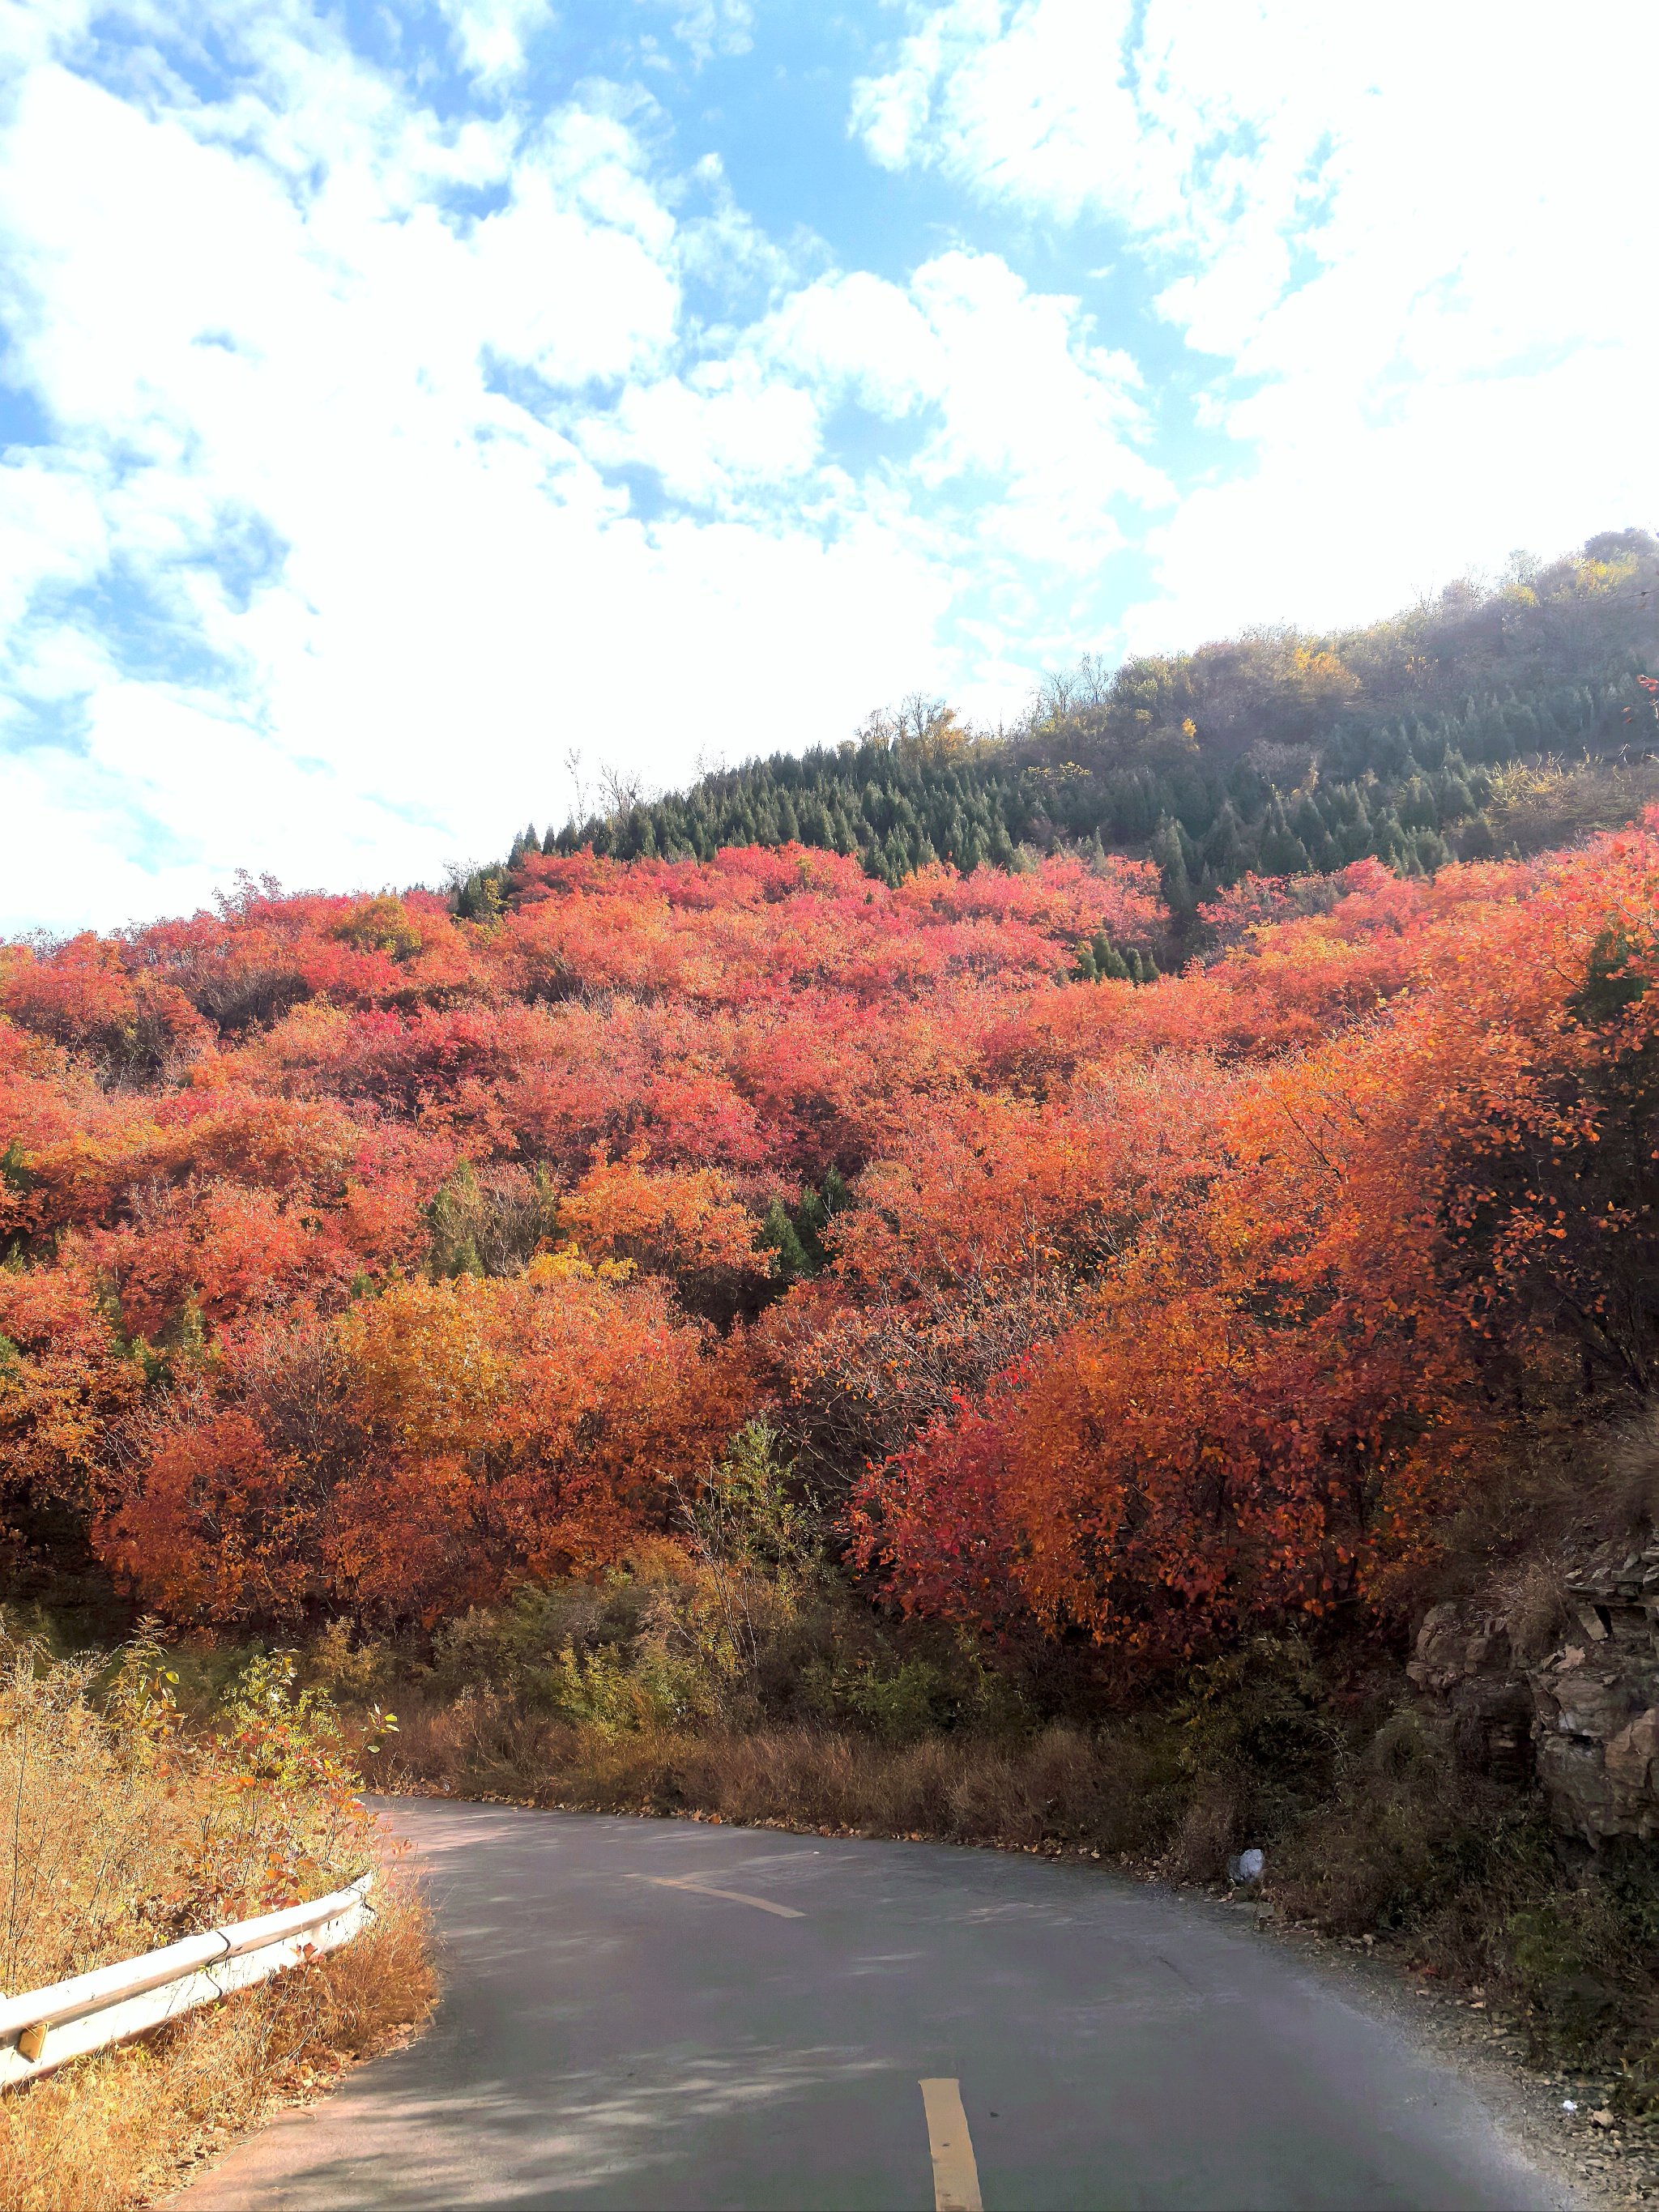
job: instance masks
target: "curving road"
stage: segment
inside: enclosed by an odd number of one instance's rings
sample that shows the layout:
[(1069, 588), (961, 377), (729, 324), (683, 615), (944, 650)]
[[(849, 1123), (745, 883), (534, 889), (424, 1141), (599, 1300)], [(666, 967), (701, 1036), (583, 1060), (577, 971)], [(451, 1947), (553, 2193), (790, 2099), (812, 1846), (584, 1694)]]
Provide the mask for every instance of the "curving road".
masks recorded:
[(173, 2201), (182, 2212), (450, 2212), (450, 2208), (826, 2208), (826, 2212), (1082, 2212), (1082, 2208), (1560, 2208), (1571, 2201), (1506, 2144), (1471, 2089), (1329, 1980), (1223, 1912), (1079, 1867), (947, 1847), (787, 1836), (697, 1825), (404, 1801), (386, 1809), (421, 1853), (444, 1943), (445, 2002), (424, 2039), (358, 2071), (325, 2104), (283, 2117)]

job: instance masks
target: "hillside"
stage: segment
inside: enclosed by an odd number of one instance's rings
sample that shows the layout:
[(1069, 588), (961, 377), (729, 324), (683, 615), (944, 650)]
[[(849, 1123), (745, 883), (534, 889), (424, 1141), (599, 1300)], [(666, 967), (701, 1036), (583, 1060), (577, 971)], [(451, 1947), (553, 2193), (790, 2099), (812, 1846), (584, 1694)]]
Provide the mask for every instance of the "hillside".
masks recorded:
[[(868, 875), (890, 884), (933, 862), (1013, 866), (1021, 850), (1092, 849), (1157, 859), (1170, 906), (1182, 913), (1246, 875), (1324, 872), (1370, 856), (1404, 873), (1430, 871), (1449, 860), (1539, 850), (1586, 826), (1611, 826), (1659, 793), (1659, 778), (1645, 764), (1658, 733), (1638, 677), (1659, 664), (1659, 542), (1640, 530), (1592, 537), (1580, 554), (1545, 565), (1519, 563), (1501, 586), (1452, 586), (1434, 603), (1363, 629), (1322, 636), (1275, 630), (1108, 670), (1091, 660), (1046, 683), (1023, 727), (992, 738), (963, 730), (944, 702), (917, 698), (836, 748), (769, 755), (648, 803), (620, 790), (607, 811), (515, 842), (508, 868), (527, 850), (710, 860), (720, 847), (796, 842), (856, 856)], [(500, 894), (503, 870), (480, 871), (459, 888), (463, 911), (482, 914)]]
[[(382, 1775), (514, 1796), (1127, 1852), (1200, 1880), (1265, 1840), (1284, 1911), (1398, 1939), (1530, 2010), (1537, 2048), (1617, 2059), (1626, 2101), (1650, 2098), (1659, 1690), (1645, 1592), (1659, 1575), (1654, 1158), (1659, 1158), (1659, 811), (1553, 850), (1393, 870), (1370, 854), (1168, 898), (1172, 859), (1025, 847), (1017, 867), (867, 866), (800, 840), (678, 860), (525, 850), (472, 913), (431, 892), (290, 896), (249, 883), (212, 910), (115, 934), (0, 946), (0, 1486), (6, 1604), (46, 1632), (154, 1611), (207, 1678), (236, 1644), (278, 1643), (366, 1715), (387, 1698), (405, 1718)], [(1177, 778), (1164, 703), (1130, 709), (1118, 678), (1105, 696), (946, 767), (946, 732), (885, 749), (893, 774), (1033, 778), (1060, 718), (1085, 779)], [(1214, 720), (1192, 775), (1257, 774), (1287, 727), (1282, 684), (1256, 719)], [(1633, 618), (1634, 556), (1545, 595)], [(1169, 676), (1173, 714), (1210, 682), (1200, 654)], [(1353, 716), (1317, 752), (1396, 743)], [(1544, 770), (1529, 787), (1559, 811), (1577, 773)], [(1596, 1701), (1568, 1694), (1594, 1648)]]
[(1113, 963), (1152, 977), (1171, 926), (1149, 862), (1050, 858), (1022, 872), (923, 871), (890, 890), (832, 854), (751, 848), (704, 863), (526, 856), (501, 919), (469, 923), (432, 898), (245, 896), (192, 920), (3, 954), (0, 1462), (15, 1544), (76, 1544), (174, 1619), (262, 1624), (333, 1614), (426, 1630), (529, 1577), (598, 1573), (675, 1528), (683, 1492), (747, 1420), (772, 1419), (847, 1528), (874, 1587), (906, 1607), (1039, 1638), (1066, 1629), (1155, 1664), (1291, 1609), (1389, 1611), (1443, 1550), (1469, 1486), (1560, 1423), (1643, 1400), (1658, 1351), (1646, 1280), (1653, 830), (1552, 859), (1456, 865), (1409, 880), (1364, 860), (1331, 877), (1249, 884), (1203, 909), (1213, 950), (1160, 981), (1112, 981)]

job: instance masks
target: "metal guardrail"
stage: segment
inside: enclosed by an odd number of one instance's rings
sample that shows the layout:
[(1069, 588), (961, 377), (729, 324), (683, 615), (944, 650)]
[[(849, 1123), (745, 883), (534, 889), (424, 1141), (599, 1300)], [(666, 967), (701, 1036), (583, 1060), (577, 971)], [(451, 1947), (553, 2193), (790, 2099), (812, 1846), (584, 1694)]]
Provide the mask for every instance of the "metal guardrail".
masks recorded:
[(97, 1969), (44, 1989), (0, 2000), (0, 2087), (30, 2080), (80, 2055), (137, 2035), (191, 2008), (302, 1964), (352, 1939), (373, 1915), (367, 1899), (374, 1875), (366, 1873), (349, 1886), (311, 1903), (191, 1936), (138, 1958)]

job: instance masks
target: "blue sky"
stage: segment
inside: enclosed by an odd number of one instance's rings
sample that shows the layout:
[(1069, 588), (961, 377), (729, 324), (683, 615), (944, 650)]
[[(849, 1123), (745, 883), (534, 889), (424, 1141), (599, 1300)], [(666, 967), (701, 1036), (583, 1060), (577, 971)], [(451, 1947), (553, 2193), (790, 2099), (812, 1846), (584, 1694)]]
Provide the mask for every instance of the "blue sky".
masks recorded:
[(1304, 0), (861, 0), (837, 10), (787, 0), (451, 0), (330, 9), (293, 0), (0, 0), (0, 796), (9, 835), (0, 927), (106, 926), (197, 904), (244, 866), (300, 887), (428, 880), (564, 811), (608, 765), (668, 785), (712, 761), (842, 738), (872, 710), (924, 686), (989, 723), (1017, 714), (1043, 667), (1291, 619), (1310, 628), (1369, 617), (1465, 573), (1658, 515), (1647, 167), (1659, 12), (1626, 0), (1576, 19), (1526, 0), (1502, 12), (1402, 0), (1383, 15)]

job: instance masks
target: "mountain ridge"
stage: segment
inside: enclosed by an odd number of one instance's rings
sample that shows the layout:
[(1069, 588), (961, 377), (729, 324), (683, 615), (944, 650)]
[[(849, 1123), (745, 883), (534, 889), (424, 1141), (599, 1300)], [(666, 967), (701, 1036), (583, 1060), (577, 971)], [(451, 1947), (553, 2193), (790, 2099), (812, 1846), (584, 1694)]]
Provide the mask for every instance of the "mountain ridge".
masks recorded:
[[(514, 872), (527, 851), (707, 860), (725, 846), (799, 844), (857, 856), (869, 876), (892, 884), (928, 865), (1022, 866), (1035, 854), (1066, 849), (1156, 859), (1171, 910), (1182, 915), (1246, 876), (1326, 872), (1372, 857), (1403, 874), (1427, 873), (1449, 861), (1542, 849), (1565, 826), (1539, 800), (1538, 769), (1559, 781), (1572, 757), (1614, 774), (1650, 759), (1659, 732), (1642, 678), (1659, 653), (1659, 539), (1634, 529), (1594, 535), (1579, 551), (1544, 565), (1517, 558), (1499, 583), (1449, 585), (1437, 600), (1363, 628), (1320, 634), (1263, 628), (1184, 653), (1135, 656), (1112, 670), (1093, 657), (1044, 681), (1021, 725), (992, 734), (968, 729), (945, 702), (917, 694), (836, 746), (781, 751), (708, 772), (684, 791), (650, 797), (623, 774), (610, 774), (607, 806), (544, 833), (521, 831), (504, 862), (466, 874), (453, 887), (458, 912), (476, 918), (512, 896)], [(1627, 817), (1632, 793), (1623, 789), (1601, 812)]]

